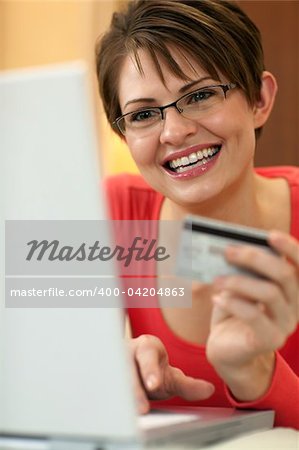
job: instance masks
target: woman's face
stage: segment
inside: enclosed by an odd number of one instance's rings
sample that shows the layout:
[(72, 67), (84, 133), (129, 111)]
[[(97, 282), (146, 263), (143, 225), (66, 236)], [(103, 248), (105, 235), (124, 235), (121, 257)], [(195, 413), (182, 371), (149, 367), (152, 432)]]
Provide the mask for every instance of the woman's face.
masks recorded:
[[(251, 169), (255, 147), (255, 119), (254, 110), (249, 105), (242, 91), (238, 89), (228, 90), (226, 99), (211, 113), (203, 114), (201, 118), (190, 119), (183, 117), (173, 106), (164, 110), (164, 119), (162, 123), (152, 127), (149, 132), (138, 134), (128, 130), (125, 138), (134, 159), (143, 177), (152, 187), (177, 204), (187, 208), (215, 198), (229, 192), (243, 180), (245, 173)], [(184, 94), (209, 85), (219, 84), (219, 80), (212, 79), (196, 62), (192, 62), (195, 72), (179, 53), (174, 54), (176, 61), (192, 81), (186, 81), (176, 77), (162, 62), (161, 65), (165, 79), (164, 86), (149, 55), (141, 50), (139, 54), (144, 74), (139, 73), (133, 60), (128, 56), (125, 60), (120, 73), (119, 92), (120, 105), (123, 114), (143, 108), (165, 105), (175, 101)], [(233, 82), (233, 80), (220, 79), (223, 84)]]

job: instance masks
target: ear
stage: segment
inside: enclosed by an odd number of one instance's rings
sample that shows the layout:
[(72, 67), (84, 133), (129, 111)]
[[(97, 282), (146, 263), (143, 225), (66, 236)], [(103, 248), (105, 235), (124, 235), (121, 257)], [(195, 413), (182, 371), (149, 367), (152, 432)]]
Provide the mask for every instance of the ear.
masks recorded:
[(277, 91), (277, 83), (275, 78), (270, 72), (264, 71), (262, 75), (262, 83), (260, 95), (260, 99), (256, 103), (254, 107), (254, 119), (255, 129), (263, 126), (267, 120), (272, 110), (276, 95)]

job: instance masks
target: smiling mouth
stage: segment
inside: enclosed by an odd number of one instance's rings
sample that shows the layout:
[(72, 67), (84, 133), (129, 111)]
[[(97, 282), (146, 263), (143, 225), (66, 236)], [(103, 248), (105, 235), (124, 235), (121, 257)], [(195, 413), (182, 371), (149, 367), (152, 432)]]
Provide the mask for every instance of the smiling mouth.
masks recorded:
[(168, 161), (165, 166), (169, 170), (175, 173), (182, 173), (191, 169), (207, 164), (221, 149), (221, 145), (211, 147), (195, 152), (191, 153), (190, 155)]

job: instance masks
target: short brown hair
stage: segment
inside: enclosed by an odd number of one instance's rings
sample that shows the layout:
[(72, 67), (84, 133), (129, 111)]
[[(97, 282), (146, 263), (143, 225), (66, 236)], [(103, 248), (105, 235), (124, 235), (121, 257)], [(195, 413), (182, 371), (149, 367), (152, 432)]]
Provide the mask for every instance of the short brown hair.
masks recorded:
[(243, 90), (248, 101), (252, 105), (260, 98), (261, 78), (264, 67), (264, 60), (260, 32), (255, 25), (235, 2), (223, 0), (135, 0), (130, 2), (125, 12), (114, 13), (109, 30), (99, 39), (96, 45), (96, 63), (100, 94), (108, 121), (112, 123), (121, 113), (118, 95), (118, 85), (121, 68), (125, 57), (130, 53), (134, 56), (138, 69), (142, 74), (142, 68), (138, 54), (139, 49), (146, 49), (151, 56), (162, 81), (164, 81), (163, 74), (157, 56), (163, 60), (175, 75), (183, 79), (187, 78), (169, 51), (170, 46), (180, 49), (192, 68), (191, 60), (196, 60), (214, 79), (219, 79), (219, 74), (226, 76), (228, 81), (235, 83)]

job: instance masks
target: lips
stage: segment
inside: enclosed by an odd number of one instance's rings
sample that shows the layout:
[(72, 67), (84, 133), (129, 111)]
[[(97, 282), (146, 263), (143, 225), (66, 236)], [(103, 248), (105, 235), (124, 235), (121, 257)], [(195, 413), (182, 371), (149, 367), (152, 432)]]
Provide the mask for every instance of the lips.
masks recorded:
[(178, 174), (183, 173), (196, 168), (207, 164), (220, 152), (221, 148), (221, 144), (214, 144), (198, 147), (200, 146), (195, 146), (182, 152), (178, 153), (169, 156), (166, 161), (163, 165), (166, 170), (172, 172), (173, 174), (177, 173)]

